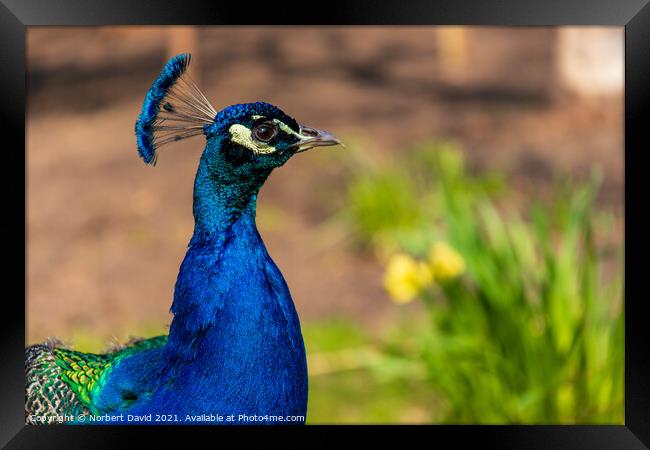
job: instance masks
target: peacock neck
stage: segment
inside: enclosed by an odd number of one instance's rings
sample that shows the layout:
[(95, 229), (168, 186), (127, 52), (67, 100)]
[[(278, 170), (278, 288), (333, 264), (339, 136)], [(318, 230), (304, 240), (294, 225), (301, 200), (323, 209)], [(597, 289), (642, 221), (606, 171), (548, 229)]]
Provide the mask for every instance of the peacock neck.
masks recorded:
[[(286, 343), (292, 348), (302, 348), (302, 338), (297, 314), (284, 279), (268, 254), (255, 223), (256, 200), (259, 187), (268, 174), (247, 178), (246, 182), (232, 183), (222, 174), (214, 174), (200, 167), (196, 177), (194, 200), (195, 229), (177, 279), (171, 311), (173, 316), (166, 353), (175, 360), (194, 360), (200, 355), (215, 355), (216, 349), (234, 350), (238, 346), (253, 348), (255, 343), (250, 341), (252, 332), (255, 339), (260, 339), (259, 348), (265, 347), (264, 330), (280, 339), (289, 339)], [(201, 348), (211, 348), (205, 353)]]
[(244, 215), (250, 216), (254, 223), (257, 194), (270, 172), (260, 172), (244, 177), (240, 177), (235, 173), (209, 169), (210, 165), (204, 155), (199, 166), (195, 180), (193, 206), (193, 211), (195, 222), (195, 228), (190, 245), (220, 245), (232, 225)]

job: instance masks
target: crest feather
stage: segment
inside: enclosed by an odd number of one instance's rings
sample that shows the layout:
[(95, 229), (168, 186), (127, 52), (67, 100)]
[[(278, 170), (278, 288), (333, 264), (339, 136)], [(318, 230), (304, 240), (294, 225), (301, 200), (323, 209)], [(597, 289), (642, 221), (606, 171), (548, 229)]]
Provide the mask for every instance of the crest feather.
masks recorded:
[(146, 163), (155, 165), (157, 158), (157, 150), (160, 146), (204, 133), (204, 127), (213, 123), (217, 113), (201, 91), (200, 91), (187, 72), (191, 58), (191, 54), (180, 54), (171, 58), (160, 73), (147, 93), (142, 108), (141, 112), (136, 121), (135, 128), (138, 152)]

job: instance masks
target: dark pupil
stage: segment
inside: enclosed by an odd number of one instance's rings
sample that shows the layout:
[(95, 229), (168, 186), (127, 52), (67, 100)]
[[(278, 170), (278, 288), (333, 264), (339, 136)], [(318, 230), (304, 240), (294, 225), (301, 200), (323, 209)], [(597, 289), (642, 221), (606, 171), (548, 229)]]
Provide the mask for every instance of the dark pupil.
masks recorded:
[(259, 140), (264, 141), (266, 141), (264, 142), (271, 140), (274, 135), (274, 130), (271, 126), (267, 125), (260, 125), (256, 128), (255, 135)]

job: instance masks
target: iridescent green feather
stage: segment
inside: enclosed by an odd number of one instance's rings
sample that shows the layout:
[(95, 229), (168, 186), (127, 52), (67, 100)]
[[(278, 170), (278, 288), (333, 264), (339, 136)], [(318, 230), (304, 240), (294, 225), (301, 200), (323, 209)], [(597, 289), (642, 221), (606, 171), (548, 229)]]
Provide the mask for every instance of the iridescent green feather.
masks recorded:
[(61, 371), (60, 375), (63, 381), (65, 381), (83, 404), (88, 407), (91, 407), (91, 400), (89, 394), (102, 374), (110, 369), (114, 358), (112, 354), (100, 355), (82, 353), (71, 350), (56, 348), (53, 350), (56, 364), (60, 367)]

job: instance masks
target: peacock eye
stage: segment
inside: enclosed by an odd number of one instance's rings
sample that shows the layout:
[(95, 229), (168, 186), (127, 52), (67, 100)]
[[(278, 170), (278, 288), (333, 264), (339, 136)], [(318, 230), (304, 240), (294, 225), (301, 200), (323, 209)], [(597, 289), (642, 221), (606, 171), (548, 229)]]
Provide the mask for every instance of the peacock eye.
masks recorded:
[(253, 135), (256, 140), (266, 143), (270, 141), (277, 135), (278, 131), (277, 127), (272, 123), (265, 122), (257, 125), (253, 128)]

